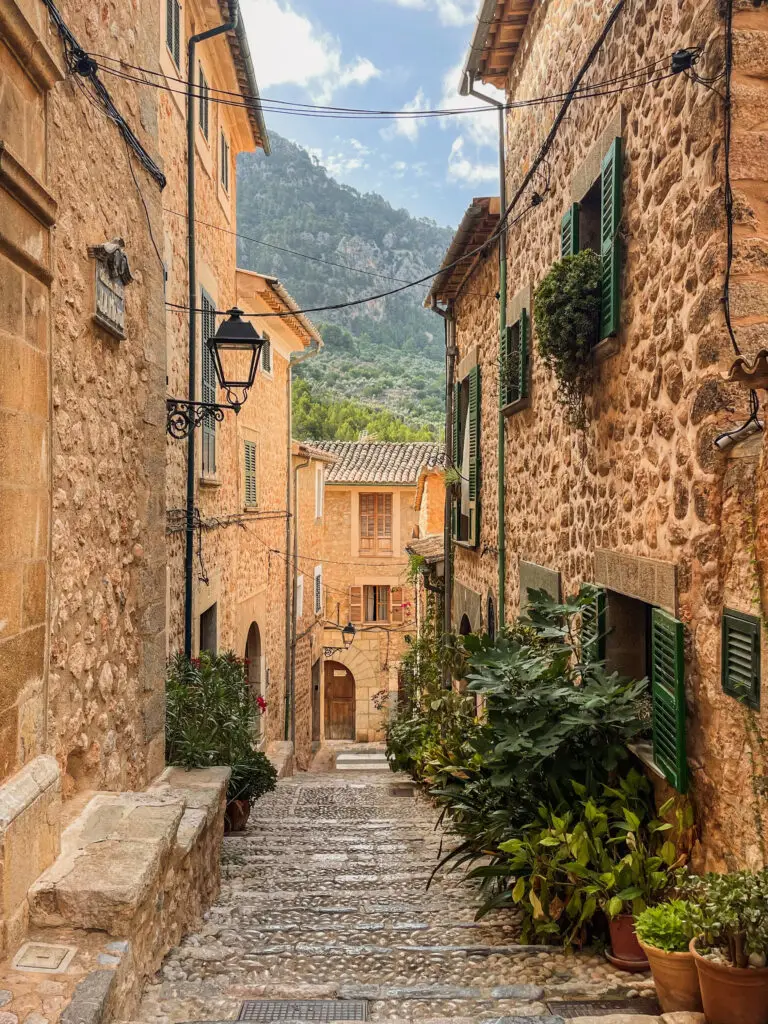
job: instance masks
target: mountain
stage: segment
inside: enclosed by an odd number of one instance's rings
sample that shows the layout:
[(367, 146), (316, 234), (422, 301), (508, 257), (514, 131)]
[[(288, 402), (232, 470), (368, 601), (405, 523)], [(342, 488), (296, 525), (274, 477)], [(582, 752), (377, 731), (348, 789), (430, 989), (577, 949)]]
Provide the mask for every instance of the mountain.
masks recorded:
[[(272, 154), (266, 158), (262, 152), (239, 155), (237, 170), (237, 213), (239, 233), (279, 247), (289, 248), (342, 266), (331, 266), (238, 238), (238, 266), (278, 276), (302, 307), (327, 305), (376, 294), (429, 273), (439, 266), (454, 231), (394, 208), (376, 193), (362, 193), (333, 179), (305, 149), (271, 132)], [(324, 353), (296, 369), (320, 400), (354, 399), (376, 410), (387, 410), (419, 430), (426, 425), (438, 436), (443, 426), (444, 340), (442, 321), (421, 306), (430, 285), (421, 285), (383, 299), (338, 311), (310, 314), (324, 336)], [(373, 276), (357, 272), (356, 268), (371, 272)]]

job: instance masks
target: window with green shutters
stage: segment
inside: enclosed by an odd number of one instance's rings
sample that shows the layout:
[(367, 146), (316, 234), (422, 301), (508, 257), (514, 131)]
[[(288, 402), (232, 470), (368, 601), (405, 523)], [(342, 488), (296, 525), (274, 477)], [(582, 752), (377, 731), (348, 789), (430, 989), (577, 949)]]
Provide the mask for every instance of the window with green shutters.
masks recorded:
[(198, 101), (199, 109), (198, 113), (199, 125), (202, 132), (207, 140), (209, 137), (209, 86), (201, 63), (198, 67), (199, 79), (199, 84)]
[(467, 539), (469, 545), (475, 547), (479, 543), (480, 485), (479, 469), (480, 465), (480, 367), (474, 366), (468, 375), (469, 389), (469, 405), (468, 409), (469, 425), (468, 435), (469, 439), (469, 506), (467, 510), (467, 514), (469, 521), (469, 533)]
[(561, 220), (561, 258), (568, 256), (575, 255), (579, 250), (579, 215), (580, 209), (578, 203), (573, 203), (566, 211)]
[(528, 310), (522, 308), (518, 321), (506, 327), (500, 370), (500, 389), (502, 406), (511, 405), (528, 397), (529, 322)]
[(462, 478), (455, 486), (456, 492), (452, 500), (451, 519), (452, 537), (458, 542), (471, 547), (477, 546), (479, 540), (480, 500), (480, 369), (475, 365), (464, 379), (454, 385), (453, 433), (452, 445), (453, 465)]
[(257, 505), (257, 447), (256, 442), (248, 440), (244, 440), (244, 503), (247, 508), (255, 508)]
[(587, 605), (583, 607), (581, 614), (581, 637), (582, 661), (603, 661), (606, 656), (606, 593), (604, 588), (596, 588), (594, 599)]
[(688, 776), (686, 753), (686, 706), (685, 701), (683, 624), (661, 609), (653, 608), (651, 614), (651, 665), (653, 757), (655, 763), (670, 784), (681, 793), (687, 792)]
[[(203, 290), (201, 299), (202, 343), (201, 397), (203, 402), (215, 403), (217, 399), (217, 384), (213, 357), (207, 345), (207, 339), (213, 336), (216, 330), (215, 305), (209, 295)], [(202, 471), (204, 475), (214, 475), (216, 471), (216, 422), (213, 414), (205, 414), (202, 425)]]
[(166, 7), (166, 44), (177, 68), (180, 68), (180, 5), (178, 0), (167, 0)]
[(761, 669), (760, 662), (760, 641), (761, 623), (759, 618), (726, 609), (723, 614), (722, 626), (721, 677), (723, 691), (754, 710), (759, 710), (760, 706)]

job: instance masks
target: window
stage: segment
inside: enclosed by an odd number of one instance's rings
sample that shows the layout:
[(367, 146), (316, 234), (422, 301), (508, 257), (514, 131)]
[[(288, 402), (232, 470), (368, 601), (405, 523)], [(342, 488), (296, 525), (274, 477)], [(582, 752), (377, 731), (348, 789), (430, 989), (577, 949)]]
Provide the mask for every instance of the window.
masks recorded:
[(209, 88), (207, 80), (201, 64), (198, 64), (198, 71), (199, 90), (198, 95), (199, 110), (198, 114), (199, 124), (201, 131), (207, 140), (209, 137)]
[(223, 131), (220, 133), (220, 175), (222, 187), (227, 194), (229, 194), (230, 153), (230, 148)]
[(244, 440), (244, 501), (246, 508), (255, 508), (257, 504), (257, 447), (255, 441)]
[(479, 439), (480, 413), (480, 369), (475, 365), (464, 379), (454, 385), (453, 433), (453, 466), (459, 473), (461, 478), (452, 502), (452, 537), (458, 542), (470, 547), (476, 547), (479, 541), (480, 510), (479, 493), (479, 476), (480, 462)]
[(323, 465), (317, 465), (315, 473), (315, 518), (322, 518), (324, 508), (325, 473)]
[(618, 232), (621, 216), (622, 158), (622, 139), (616, 136), (602, 162), (600, 176), (580, 202), (572, 205), (563, 216), (561, 223), (561, 255), (565, 257), (591, 247), (600, 255), (602, 264), (601, 290), (601, 308), (599, 341), (616, 334), (619, 326), (621, 248)]
[(217, 605), (215, 602), (211, 607), (201, 614), (199, 622), (199, 643), (200, 651), (206, 651), (213, 655), (217, 654)]
[(180, 5), (178, 0), (167, 0), (166, 5), (166, 43), (169, 51), (177, 68), (180, 68)]
[[(213, 357), (206, 342), (216, 332), (215, 304), (208, 294), (203, 290), (201, 299), (202, 313), (202, 363), (201, 386), (202, 401), (215, 403), (217, 399), (217, 382)], [(214, 475), (216, 471), (216, 422), (213, 414), (207, 413), (204, 417), (202, 427), (202, 471), (204, 475)]]
[(304, 589), (304, 574), (297, 574), (296, 587), (296, 601), (295, 616), (298, 621), (303, 615)]
[(392, 552), (392, 494), (360, 494), (359, 516), (360, 520), (360, 552)]
[(316, 566), (314, 570), (314, 614), (319, 615), (323, 610), (323, 591), (322, 566)]
[(725, 609), (722, 624), (721, 678), (723, 691), (754, 710), (760, 710), (760, 618)]
[(272, 362), (271, 343), (267, 334), (263, 334), (264, 342), (261, 352), (261, 368), (264, 373), (268, 374), (272, 374)]
[(508, 325), (505, 332), (504, 347), (500, 369), (502, 405), (507, 406), (526, 398), (528, 393), (528, 313), (526, 309), (522, 309), (518, 320), (513, 325)]
[(403, 588), (386, 585), (366, 585), (350, 587), (350, 618), (352, 622), (386, 622), (394, 624), (403, 624)]

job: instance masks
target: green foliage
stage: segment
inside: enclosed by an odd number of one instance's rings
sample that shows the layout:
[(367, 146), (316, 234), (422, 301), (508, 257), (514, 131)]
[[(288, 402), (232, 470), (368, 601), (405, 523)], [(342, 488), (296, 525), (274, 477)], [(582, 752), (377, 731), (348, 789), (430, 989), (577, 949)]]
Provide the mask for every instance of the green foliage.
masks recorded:
[(558, 382), (560, 395), (574, 425), (583, 426), (585, 418), (584, 399), (591, 387), (593, 373), (591, 351), (598, 338), (601, 300), (601, 261), (599, 255), (589, 248), (574, 255), (565, 257), (553, 265), (537, 289), (535, 297), (535, 319), (539, 351), (545, 363), (554, 373)]
[(253, 742), (261, 712), (246, 682), (244, 662), (230, 652), (213, 656), (204, 651), (198, 659), (188, 660), (178, 653), (169, 663), (166, 685), (166, 758), (168, 763), (189, 768), (202, 768), (221, 765), (233, 767), (227, 798), (253, 800), (276, 787), (276, 770), (264, 754), (254, 749)]
[[(397, 281), (419, 278), (439, 265), (452, 237), (452, 230), (392, 208), (379, 194), (363, 194), (334, 180), (307, 151), (271, 131), (272, 154), (242, 154), (237, 161), (238, 231), (269, 244), (260, 246), (242, 237), (238, 238), (238, 266), (278, 276), (303, 307), (347, 301), (394, 287)], [(422, 306), (428, 284), (373, 303), (323, 314), (322, 333), (328, 349), (318, 358), (301, 365), (298, 375), (337, 399), (365, 397), (407, 421), (439, 430), (443, 418), (444, 334), (439, 318)], [(371, 271), (383, 277), (369, 277), (351, 270), (279, 251), (269, 245), (284, 246), (323, 260)]]
[(723, 957), (732, 966), (743, 968), (749, 967), (751, 955), (764, 965), (768, 952), (768, 867), (756, 873), (745, 870), (728, 874), (709, 874), (702, 877), (691, 877), (683, 887), (684, 895), (699, 906), (703, 915), (702, 939), (696, 944), (700, 951), (708, 948)]
[(675, 899), (668, 902), (648, 907), (635, 919), (635, 931), (638, 938), (645, 944), (669, 952), (687, 952), (691, 939), (703, 932), (703, 914), (696, 904), (687, 900)]
[(372, 408), (355, 401), (318, 396), (306, 382), (297, 377), (293, 384), (293, 435), (299, 440), (358, 440), (363, 433), (381, 441), (426, 441), (434, 439), (434, 435), (426, 425), (419, 428), (411, 427), (388, 411)]

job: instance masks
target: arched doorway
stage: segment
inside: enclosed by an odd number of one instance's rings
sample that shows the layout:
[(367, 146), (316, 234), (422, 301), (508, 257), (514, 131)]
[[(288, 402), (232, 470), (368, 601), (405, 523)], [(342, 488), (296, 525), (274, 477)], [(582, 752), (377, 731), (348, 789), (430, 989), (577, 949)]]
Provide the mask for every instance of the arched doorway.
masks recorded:
[(460, 624), (459, 632), (461, 636), (466, 636), (472, 634), (472, 629), (470, 621), (467, 615), (465, 613), (462, 617)]
[(353, 674), (340, 662), (330, 660), (325, 662), (324, 675), (325, 721), (325, 740), (355, 740), (355, 680)]
[(257, 622), (252, 622), (247, 635), (245, 654), (247, 681), (254, 697), (263, 696), (262, 661), (262, 650), (260, 632)]

